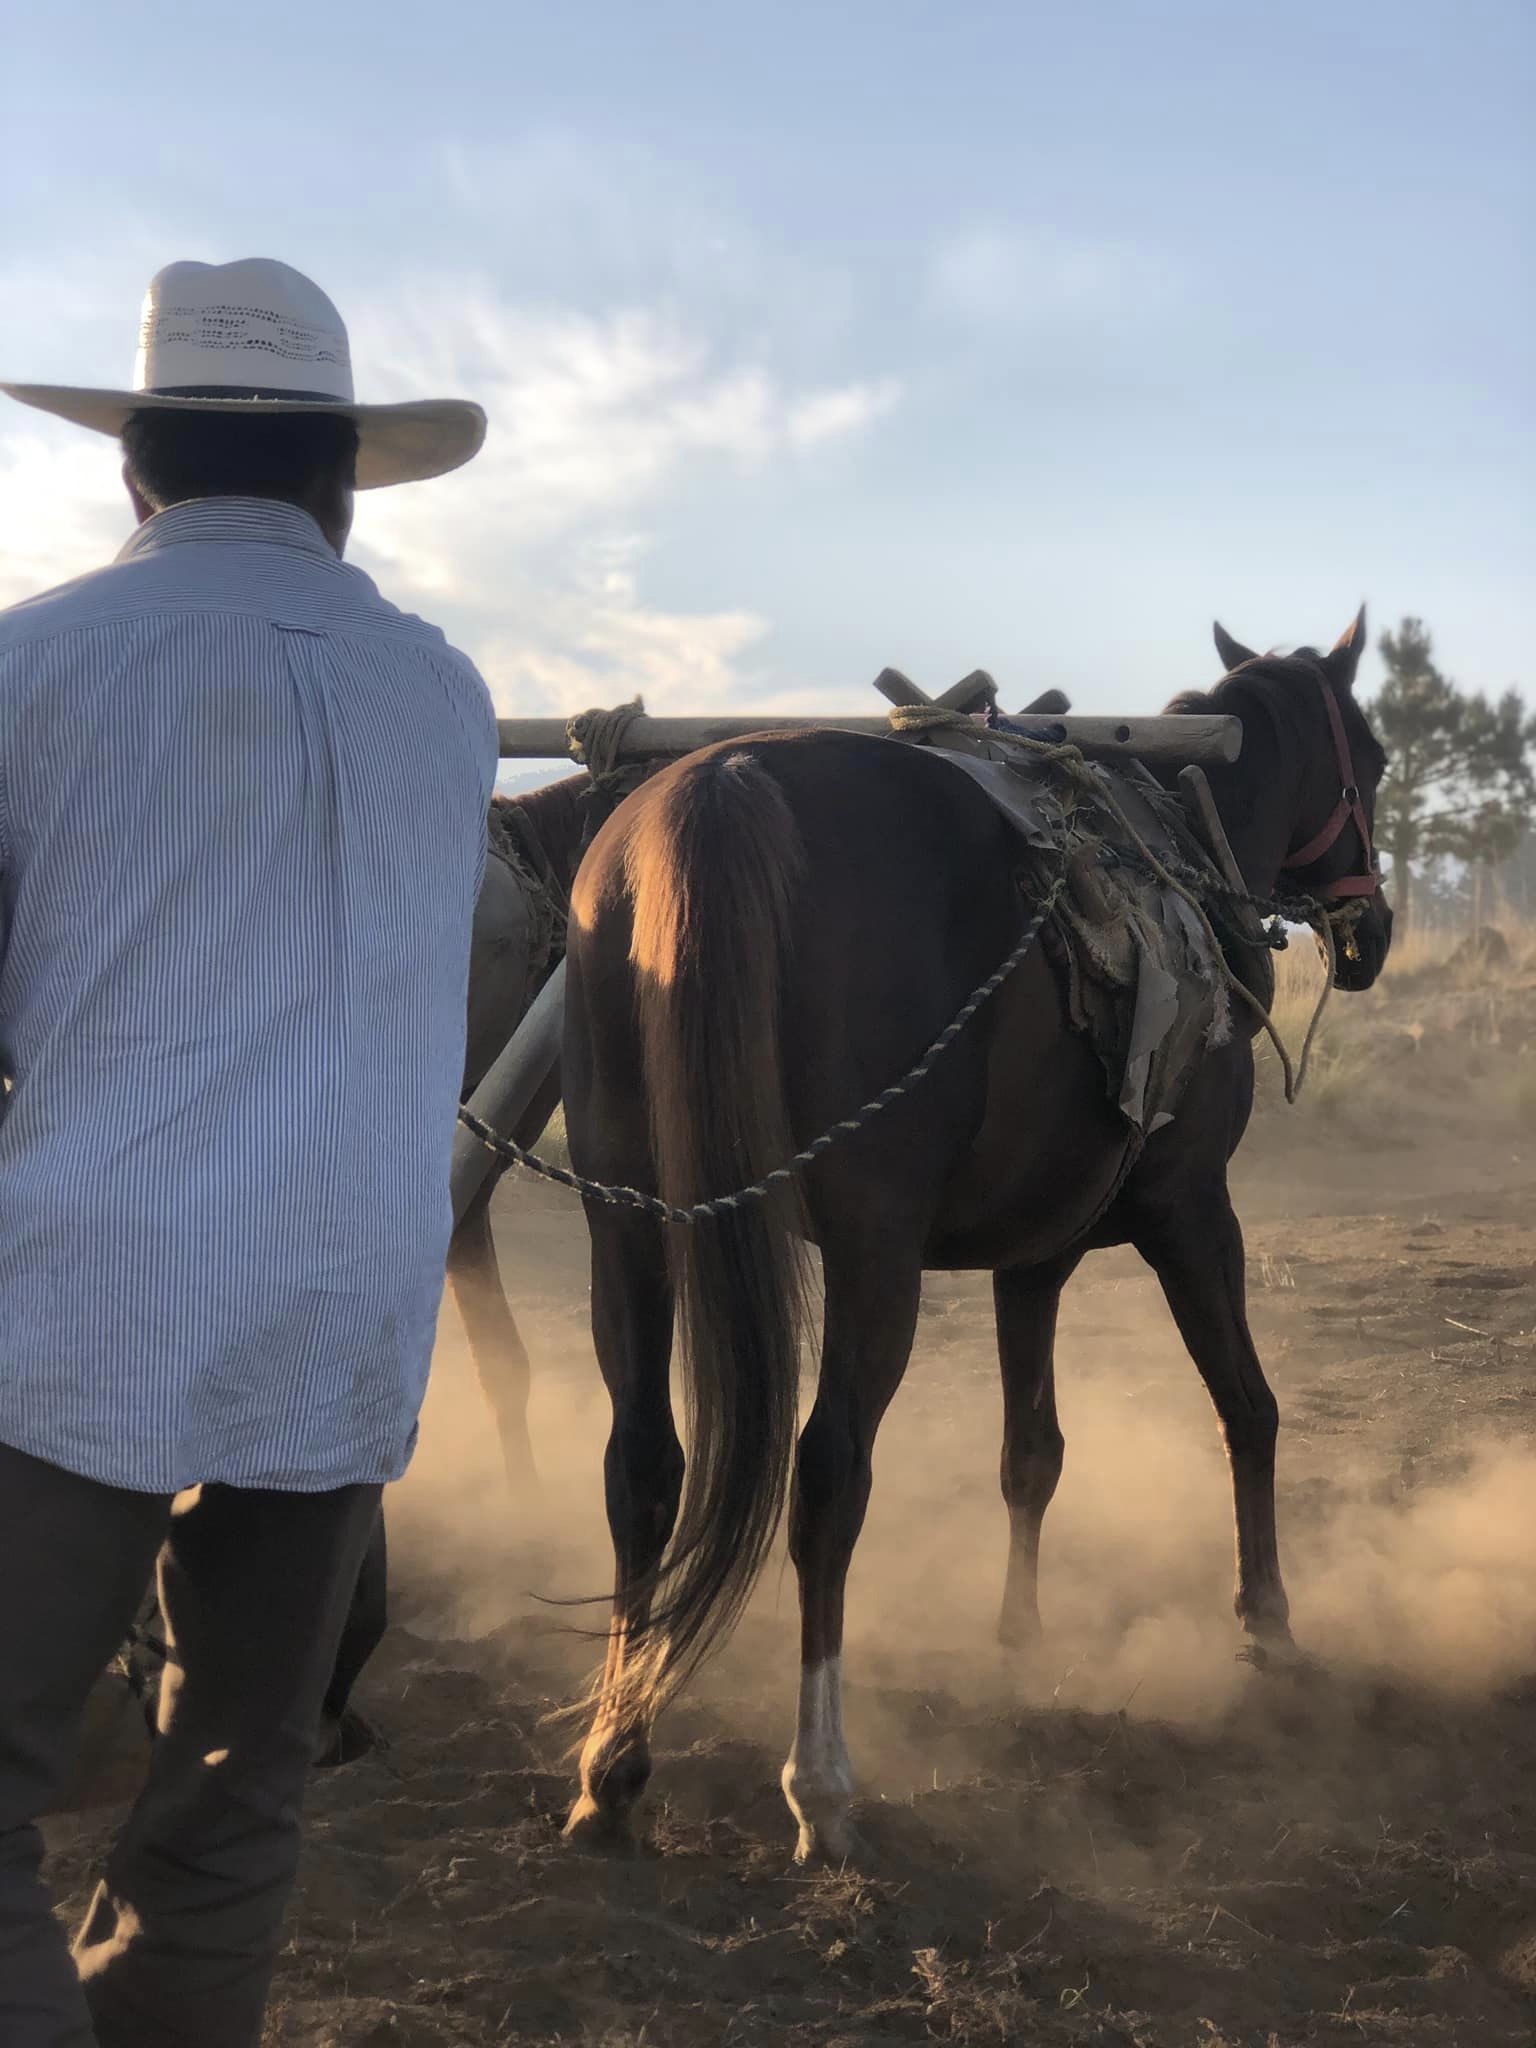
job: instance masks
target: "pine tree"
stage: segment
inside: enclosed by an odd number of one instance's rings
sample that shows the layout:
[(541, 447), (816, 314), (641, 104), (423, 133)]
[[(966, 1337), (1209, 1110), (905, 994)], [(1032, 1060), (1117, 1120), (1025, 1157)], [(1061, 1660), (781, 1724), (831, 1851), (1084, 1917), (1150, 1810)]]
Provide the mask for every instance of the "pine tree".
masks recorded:
[(1405, 921), (1410, 912), (1414, 864), (1450, 857), (1475, 868), (1496, 865), (1513, 851), (1536, 803), (1536, 778), (1530, 761), (1536, 723), (1513, 688), (1494, 703), (1482, 692), (1463, 692), (1434, 664), (1432, 637), (1419, 619), (1405, 616), (1396, 634), (1384, 632), (1378, 646), (1388, 674), (1369, 709), (1373, 726), (1391, 758), (1378, 798), (1375, 837), (1391, 859), (1394, 911)]

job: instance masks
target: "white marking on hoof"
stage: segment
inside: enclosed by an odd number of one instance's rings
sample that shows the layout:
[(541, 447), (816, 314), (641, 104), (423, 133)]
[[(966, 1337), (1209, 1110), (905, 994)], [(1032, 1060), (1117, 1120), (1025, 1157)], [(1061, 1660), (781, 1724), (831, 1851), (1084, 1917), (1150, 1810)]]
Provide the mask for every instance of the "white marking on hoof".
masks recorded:
[(816, 1826), (801, 1824), (795, 1856), (796, 1866), (837, 1870), (862, 1869), (868, 1860), (867, 1850), (861, 1837), (846, 1820), (824, 1822)]
[(781, 1779), (783, 1793), (801, 1829), (796, 1860), (842, 1862), (852, 1853), (854, 1842), (847, 1822), (854, 1793), (853, 1772), (843, 1731), (840, 1656), (802, 1670), (797, 1733)]

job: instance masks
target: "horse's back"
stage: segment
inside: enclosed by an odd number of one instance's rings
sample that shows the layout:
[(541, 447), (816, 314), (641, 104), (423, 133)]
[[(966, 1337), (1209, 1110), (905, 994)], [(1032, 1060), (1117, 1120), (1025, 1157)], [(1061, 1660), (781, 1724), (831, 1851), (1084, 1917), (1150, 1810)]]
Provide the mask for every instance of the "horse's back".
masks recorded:
[[(637, 888), (643, 883), (679, 898), (734, 893), (748, 855), (746, 817), (753, 785), (771, 784), (788, 826), (781, 836), (793, 943), (782, 990), (788, 1019), (804, 1042), (796, 1050), (821, 1059), (827, 1046), (808, 1039), (830, 1012), (838, 1021), (834, 1037), (853, 1053), (894, 1055), (908, 1048), (914, 1027), (943, 1028), (952, 987), (972, 985), (997, 964), (999, 944), (1017, 925), (1013, 837), (1001, 816), (965, 778), (925, 750), (866, 735), (822, 731), (770, 735), (702, 750), (653, 776), (603, 827), (583, 865), (573, 897), (572, 953), (611, 972), (632, 947)], [(723, 794), (701, 832), (698, 816), (710, 789)]]

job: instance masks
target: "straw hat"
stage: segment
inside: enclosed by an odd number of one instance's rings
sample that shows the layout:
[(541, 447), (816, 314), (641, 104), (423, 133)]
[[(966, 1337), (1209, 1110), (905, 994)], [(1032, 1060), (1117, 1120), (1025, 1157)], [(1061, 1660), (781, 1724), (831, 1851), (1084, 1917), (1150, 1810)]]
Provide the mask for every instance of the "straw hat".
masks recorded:
[(355, 421), (359, 436), (356, 484), (365, 489), (430, 478), (458, 467), (474, 456), (484, 440), (486, 417), (480, 406), (456, 398), (371, 406), (355, 402), (347, 333), (329, 297), (300, 272), (271, 259), (247, 259), (222, 265), (177, 261), (154, 277), (144, 298), (133, 389), (129, 391), (1, 382), (0, 389), (21, 402), (116, 438), (131, 415), (142, 410), (203, 411), (258, 417), (269, 414), (336, 413)]

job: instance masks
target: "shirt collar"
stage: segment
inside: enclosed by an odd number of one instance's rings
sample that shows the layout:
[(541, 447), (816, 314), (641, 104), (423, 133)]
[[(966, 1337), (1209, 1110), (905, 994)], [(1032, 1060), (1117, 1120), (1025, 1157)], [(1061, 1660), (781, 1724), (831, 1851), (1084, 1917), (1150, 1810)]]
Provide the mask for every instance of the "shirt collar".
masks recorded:
[(337, 561), (338, 557), (311, 514), (282, 501), (247, 497), (223, 496), (183, 502), (162, 510), (140, 525), (122, 548), (117, 560), (124, 561), (185, 542), (251, 541), (294, 548)]

